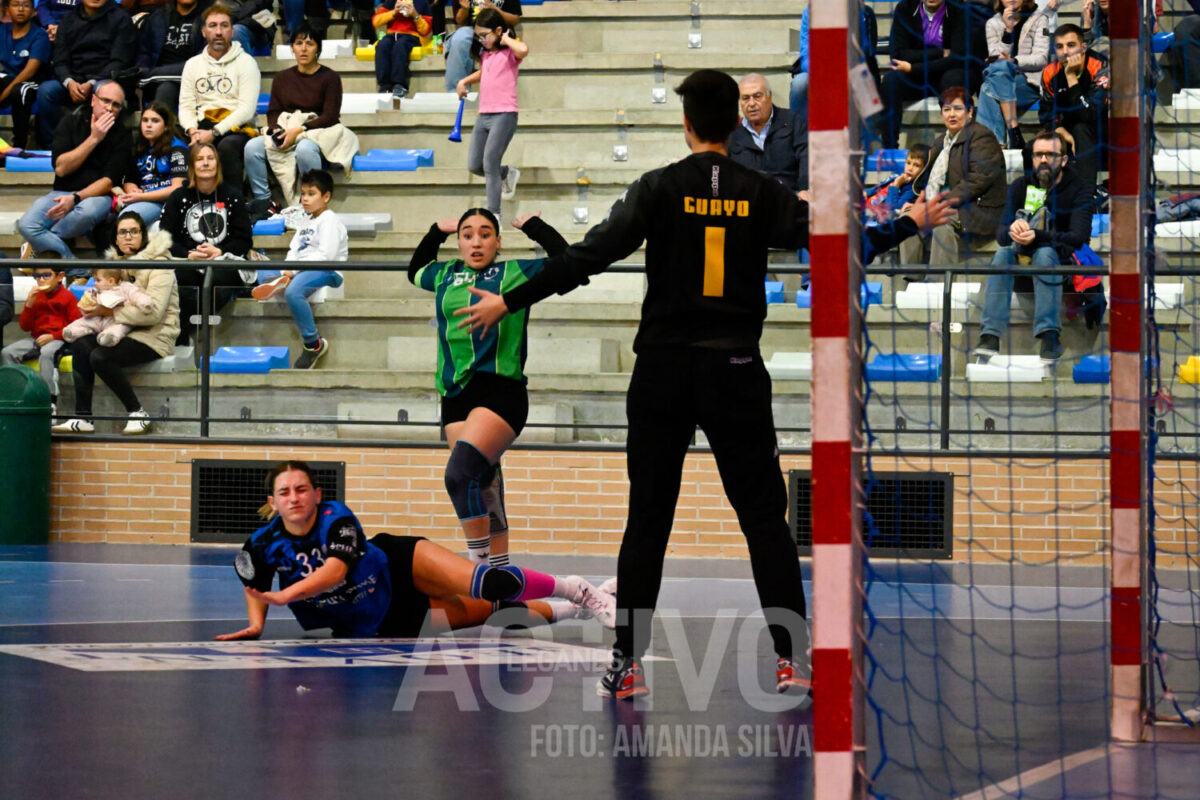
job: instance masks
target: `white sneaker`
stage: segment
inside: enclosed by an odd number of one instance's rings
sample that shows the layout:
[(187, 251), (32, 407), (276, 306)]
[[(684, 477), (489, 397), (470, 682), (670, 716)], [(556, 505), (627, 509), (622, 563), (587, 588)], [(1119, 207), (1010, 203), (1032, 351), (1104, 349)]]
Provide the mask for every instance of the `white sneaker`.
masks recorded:
[(584, 596), (582, 606), (586, 611), (604, 627), (610, 629), (615, 629), (616, 605), (616, 597), (589, 585), (584, 588)]
[(502, 199), (511, 199), (515, 196), (515, 192), (522, 172), (518, 168), (510, 166), (507, 170), (507, 173), (502, 183)]
[(613, 595), (617, 595), (617, 577), (615, 575), (601, 583), (597, 588), (601, 592)]
[(565, 592), (561, 595), (557, 595), (577, 605), (582, 605), (588, 589), (596, 590), (591, 584), (581, 577), (577, 575), (570, 575), (561, 579), (565, 585)]
[(238, 274), (244, 285), (253, 287), (257, 282), (257, 270), (249, 269), (239, 269)]
[(52, 432), (58, 433), (77, 434), (89, 434), (94, 433), (94, 424), (90, 421), (78, 418), (72, 418), (51, 427)]
[(149, 432), (152, 423), (147, 412), (143, 409), (138, 410), (129, 414), (129, 420), (122, 432), (123, 435), (140, 435)]

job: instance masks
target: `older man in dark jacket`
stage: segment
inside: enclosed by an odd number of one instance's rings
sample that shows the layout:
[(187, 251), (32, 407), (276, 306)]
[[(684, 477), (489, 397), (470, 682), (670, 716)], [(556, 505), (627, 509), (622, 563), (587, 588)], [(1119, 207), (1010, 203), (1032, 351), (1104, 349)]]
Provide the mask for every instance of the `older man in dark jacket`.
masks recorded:
[(773, 105), (771, 89), (762, 75), (752, 73), (745, 76), (739, 84), (739, 98), (742, 120), (733, 133), (728, 146), (729, 157), (736, 162), (762, 173), (776, 178), (794, 193), (808, 188), (808, 129), (806, 119), (787, 110)]
[(54, 78), (40, 83), (37, 95), (37, 138), (42, 147), (49, 147), (58, 123), (67, 107), (77, 107), (87, 102), (97, 81), (110, 79), (129, 80), (124, 74), (132, 65), (137, 52), (136, 33), (129, 14), (113, 0), (81, 0), (80, 5), (62, 17), (54, 40), (53, 59)]

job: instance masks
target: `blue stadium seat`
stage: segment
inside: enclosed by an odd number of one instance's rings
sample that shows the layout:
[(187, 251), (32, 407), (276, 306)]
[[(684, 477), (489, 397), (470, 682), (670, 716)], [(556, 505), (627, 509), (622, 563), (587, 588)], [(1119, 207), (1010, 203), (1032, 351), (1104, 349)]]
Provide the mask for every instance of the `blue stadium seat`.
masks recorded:
[(362, 171), (414, 171), (420, 167), (433, 167), (433, 149), (371, 149), (364, 155), (358, 155), (354, 157), (353, 168)]
[(1077, 383), (1107, 384), (1110, 380), (1110, 356), (1088, 355), (1080, 359), (1073, 368), (1073, 380)]
[(936, 382), (940, 377), (943, 356), (931, 354), (887, 354), (881, 353), (865, 366), (865, 376), (870, 381), (903, 382)]
[[(870, 305), (882, 305), (883, 299), (882, 282), (865, 282), (860, 289), (860, 303), (864, 309)], [(798, 308), (811, 308), (811, 287), (797, 291), (796, 304)]]
[(273, 369), (286, 369), (289, 365), (289, 349), (284, 346), (273, 346), (271, 347), (220, 347), (210, 359), (210, 372), (215, 373), (266, 373)]
[(19, 172), (52, 172), (50, 151), (25, 150), (19, 155), (9, 155), (5, 157), (5, 170)]
[(87, 289), (93, 287), (95, 282), (94, 278), (89, 278), (85, 284), (71, 284), (68, 288), (75, 296), (77, 301), (82, 298)]
[(1092, 218), (1091, 236), (1099, 236), (1109, 232), (1110, 228), (1110, 219), (1109, 214), (1094, 214)]
[(778, 304), (784, 302), (784, 290), (782, 281), (769, 281), (765, 281), (766, 302), (769, 304)]
[(1156, 54), (1161, 54), (1167, 52), (1172, 45), (1174, 41), (1175, 36), (1173, 32), (1160, 32), (1152, 35), (1152, 51)]
[(264, 114), (267, 112), (269, 105), (269, 94), (260, 94), (256, 106), (256, 112), (260, 114)]
[(285, 220), (281, 217), (273, 217), (275, 218), (257, 220), (254, 225), (252, 231), (253, 235), (281, 235), (286, 231)]

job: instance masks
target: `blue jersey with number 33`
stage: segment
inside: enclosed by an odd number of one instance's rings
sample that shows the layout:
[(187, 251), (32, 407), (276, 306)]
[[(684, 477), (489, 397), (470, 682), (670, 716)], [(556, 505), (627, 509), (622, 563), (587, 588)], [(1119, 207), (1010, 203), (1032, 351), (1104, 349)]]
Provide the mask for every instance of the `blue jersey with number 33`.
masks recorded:
[(308, 576), (325, 564), (328, 557), (336, 557), (348, 565), (347, 577), (343, 583), (320, 595), (288, 605), (303, 629), (332, 628), (335, 636), (370, 636), (375, 634), (387, 613), (392, 598), (386, 554), (367, 541), (358, 520), (346, 506), (336, 501), (326, 501), (319, 504), (313, 528), (303, 536), (294, 536), (286, 531), (281, 518), (277, 517), (254, 533), (242, 548), (249, 557), (249, 566), (244, 555), (239, 555), (238, 574), (244, 584), (263, 592), (270, 591), (274, 576), (278, 573), (281, 590)]

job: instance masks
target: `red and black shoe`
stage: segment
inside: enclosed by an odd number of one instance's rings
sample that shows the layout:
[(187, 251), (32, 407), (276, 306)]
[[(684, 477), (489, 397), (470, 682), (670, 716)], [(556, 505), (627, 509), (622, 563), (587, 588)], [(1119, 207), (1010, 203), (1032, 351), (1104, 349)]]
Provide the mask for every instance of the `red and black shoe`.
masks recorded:
[(597, 694), (604, 697), (614, 697), (620, 700), (631, 700), (636, 697), (649, 694), (649, 690), (645, 683), (643, 672), (639, 661), (631, 657), (620, 657), (615, 656), (608, 670), (597, 684)]
[(777, 662), (776, 668), (777, 692), (784, 693), (792, 689), (800, 689), (805, 693), (811, 693), (812, 686), (811, 677), (811, 667), (807, 667), (796, 659), (780, 657)]

